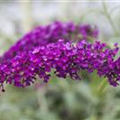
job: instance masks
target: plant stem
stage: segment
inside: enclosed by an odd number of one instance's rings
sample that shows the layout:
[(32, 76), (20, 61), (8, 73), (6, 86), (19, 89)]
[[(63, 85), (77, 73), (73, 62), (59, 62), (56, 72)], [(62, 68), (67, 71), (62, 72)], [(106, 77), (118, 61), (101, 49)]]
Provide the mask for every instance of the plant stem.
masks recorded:
[(99, 92), (101, 92), (106, 81), (104, 80), (102, 80), (102, 81), (98, 87), (97, 90)]
[(104, 13), (104, 14), (107, 18), (110, 24), (113, 29), (115, 36), (117, 36), (118, 38), (119, 34), (112, 19), (111, 16), (108, 11), (105, 3), (103, 2), (102, 2)]
[(45, 86), (41, 88), (38, 88), (37, 93), (38, 102), (40, 111), (46, 113), (48, 112), (48, 106), (45, 95), (46, 91), (46, 86)]

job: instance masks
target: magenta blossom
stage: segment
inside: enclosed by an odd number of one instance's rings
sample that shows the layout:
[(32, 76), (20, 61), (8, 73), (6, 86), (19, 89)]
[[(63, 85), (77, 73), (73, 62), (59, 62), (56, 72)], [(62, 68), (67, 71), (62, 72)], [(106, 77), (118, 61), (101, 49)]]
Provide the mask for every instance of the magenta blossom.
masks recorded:
[(87, 70), (89, 74), (90, 73), (97, 70), (97, 74), (101, 77), (102, 76), (107, 78), (109, 83), (114, 86), (117, 86), (120, 79), (120, 67), (119, 69), (120, 64), (119, 59), (115, 61), (114, 58), (117, 53), (119, 49), (115, 43), (114, 49), (110, 49), (105, 43), (101, 43), (98, 41), (93, 42), (95, 43), (90, 43), (88, 40), (88, 36), (93, 37), (91, 38), (96, 39), (98, 34), (98, 31), (95, 27), (94, 31), (89, 25), (85, 26), (75, 25), (72, 23), (64, 23), (56, 22), (52, 24), (45, 26), (41, 26), (35, 29), (31, 32), (26, 35), (21, 39), (13, 46), (1, 57), (0, 70), (0, 82), (1, 90), (4, 91), (4, 84), (14, 84), (14, 86), (19, 87), (25, 87), (29, 86), (33, 83), (34, 83), (38, 76), (43, 82), (47, 82), (50, 80), (51, 74), (51, 70), (53, 70), (55, 75), (62, 78), (66, 78), (67, 76), (75, 80), (79, 80), (81, 79), (80, 72), (83, 70)]

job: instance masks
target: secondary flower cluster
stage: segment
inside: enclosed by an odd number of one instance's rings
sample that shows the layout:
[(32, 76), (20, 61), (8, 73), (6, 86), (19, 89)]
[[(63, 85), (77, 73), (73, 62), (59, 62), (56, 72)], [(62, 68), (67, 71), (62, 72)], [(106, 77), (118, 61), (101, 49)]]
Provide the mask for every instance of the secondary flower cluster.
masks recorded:
[[(97, 30), (92, 30), (90, 26), (86, 26), (78, 27), (71, 23), (64, 24), (62, 23), (56, 22), (55, 24), (49, 25), (45, 27), (39, 27), (28, 34), (19, 41), (6, 53), (5, 53), (3, 57), (1, 57), (0, 70), (0, 80), (1, 90), (4, 91), (4, 84), (6, 83), (10, 84), (14, 84), (14, 86), (21, 87), (26, 87), (32, 84), (37, 78), (38, 77), (45, 82), (48, 82), (51, 76), (51, 70), (53, 70), (55, 75), (59, 77), (65, 78), (68, 76), (72, 78), (77, 80), (81, 79), (80, 74), (81, 70), (86, 70), (90, 73), (96, 70), (99, 76), (107, 77), (110, 84), (114, 86), (117, 86), (120, 79), (120, 67), (119, 69), (120, 64), (119, 59), (115, 61), (114, 62), (114, 58), (117, 53), (119, 49), (115, 43), (114, 49), (110, 49), (105, 43), (101, 43), (98, 41), (94, 42), (93, 44), (88, 42), (87, 39), (88, 35), (96, 39), (98, 32)], [(73, 36), (68, 36), (72, 34), (72, 33), (76, 34), (73, 39), (77, 40), (78, 38), (78, 41), (76, 42), (72, 40), (68, 40)], [(76, 31), (75, 27), (76, 29), (77, 27), (77, 32), (79, 29), (79, 33), (83, 36), (80, 38), (77, 37), (80, 36), (72, 31)], [(65, 39), (64, 40), (59, 38), (61, 37)], [(89, 28), (91, 30), (85, 30)], [(74, 38), (76, 37), (77, 39)]]
[(77, 25), (71, 22), (67, 23), (57, 22), (59, 21), (55, 22), (46, 26), (40, 26), (36, 28), (27, 34), (22, 38), (14, 45), (7, 51), (1, 59), (9, 59), (17, 55), (22, 52), (28, 53), (27, 52), (31, 51), (29, 50), (34, 50), (34, 48), (39, 46), (41, 45), (45, 45), (49, 43), (54, 43), (58, 41), (60, 39), (64, 39), (65, 41), (66, 42), (70, 40), (75, 42), (79, 42), (77, 41), (84, 39), (88, 40), (92, 38), (94, 41), (98, 36), (98, 29), (96, 27), (92, 27), (89, 25), (81, 25), (83, 24)]

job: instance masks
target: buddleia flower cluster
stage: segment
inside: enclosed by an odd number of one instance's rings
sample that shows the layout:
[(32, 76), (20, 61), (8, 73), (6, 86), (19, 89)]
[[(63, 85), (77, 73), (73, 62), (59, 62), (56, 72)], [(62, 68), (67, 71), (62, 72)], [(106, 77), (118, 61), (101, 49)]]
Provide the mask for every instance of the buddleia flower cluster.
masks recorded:
[[(120, 79), (120, 67), (119, 69), (120, 64), (119, 59), (115, 60), (114, 59), (119, 49), (116, 43), (113, 49), (109, 48), (106, 44), (101, 42), (97, 40), (98, 34), (98, 30), (95, 26), (93, 29), (90, 25), (77, 25), (72, 23), (55, 22), (51, 24), (46, 26), (40, 26), (36, 28), (27, 34), (22, 38), (5, 53), (0, 59), (0, 85), (1, 91), (4, 91), (4, 84), (12, 84), (17, 87), (25, 87), (29, 86), (35, 82), (38, 77), (45, 82), (49, 82), (51, 75), (51, 71), (54, 71), (54, 74), (59, 77), (62, 78), (70, 77), (74, 80), (81, 80), (80, 72), (85, 69), (89, 74), (97, 70), (97, 74), (101, 77), (106, 77), (111, 85), (117, 86)], [(89, 40), (91, 37), (94, 42), (92, 44)]]

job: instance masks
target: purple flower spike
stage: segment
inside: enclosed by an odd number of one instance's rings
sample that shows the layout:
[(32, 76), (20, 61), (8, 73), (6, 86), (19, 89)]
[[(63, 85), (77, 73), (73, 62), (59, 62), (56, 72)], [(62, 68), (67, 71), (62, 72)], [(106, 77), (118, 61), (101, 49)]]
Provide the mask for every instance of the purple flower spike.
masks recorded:
[[(0, 87), (3, 92), (4, 90), (4, 85), (5, 83), (10, 84), (14, 84), (14, 86), (19, 87), (25, 87), (29, 86), (34, 83), (38, 76), (44, 83), (49, 82), (51, 75), (51, 70), (53, 70), (55, 75), (62, 78), (70, 77), (75, 80), (79, 80), (81, 79), (80, 72), (83, 70), (87, 70), (89, 74), (90, 73), (94, 71), (98, 71), (97, 72), (100, 77), (102, 76), (107, 78), (109, 83), (113, 86), (117, 86), (120, 79), (120, 58), (116, 59), (118, 60), (113, 60), (116, 55), (119, 49), (115, 43), (114, 49), (110, 49), (105, 43), (100, 43), (100, 41), (97, 41), (93, 43), (89, 43), (87, 37), (87, 36), (91, 36), (94, 40), (97, 36), (99, 32), (96, 32), (89, 26), (80, 27), (71, 23), (64, 23), (56, 22), (52, 24), (47, 26), (41, 26), (35, 29), (31, 32), (26, 35), (21, 39), (13, 46), (11, 47), (9, 51), (4, 54), (1, 58), (0, 69)], [(75, 39), (78, 34), (80, 34), (84, 36), (80, 39), (78, 39), (80, 41), (75, 41), (76, 39)], [(71, 34), (75, 34), (74, 40), (72, 39)]]
[(98, 33), (98, 31), (95, 26), (95, 28), (93, 28), (89, 25), (75, 25), (75, 24), (71, 22), (67, 23), (55, 22), (51, 24), (46, 26), (40, 26), (36, 28), (27, 34), (22, 38), (6, 52), (2, 58), (0, 58), (0, 62), (1, 61), (4, 59), (9, 59), (13, 57), (14, 57), (22, 52), (27, 53), (31, 50), (34, 50), (35, 47), (40, 47), (38, 46), (45, 45), (50, 43), (54, 43), (58, 42), (59, 39), (64, 39), (66, 43), (67, 42), (71, 40), (72, 41), (78, 42), (80, 40), (85, 39), (87, 40), (88, 38), (86, 37), (92, 37), (94, 41), (98, 36), (99, 35), (94, 33)]

